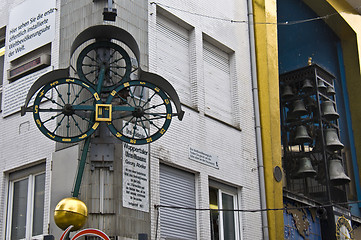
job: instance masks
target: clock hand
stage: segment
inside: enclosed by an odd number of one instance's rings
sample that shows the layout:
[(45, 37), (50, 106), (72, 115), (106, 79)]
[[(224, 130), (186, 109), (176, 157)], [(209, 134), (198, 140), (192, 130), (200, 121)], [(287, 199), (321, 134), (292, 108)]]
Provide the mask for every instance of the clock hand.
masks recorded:
[(347, 238), (345, 239), (351, 239), (346, 235), (344, 235), (346, 234), (342, 232), (342, 231), (340, 231), (342, 234), (343, 235)]

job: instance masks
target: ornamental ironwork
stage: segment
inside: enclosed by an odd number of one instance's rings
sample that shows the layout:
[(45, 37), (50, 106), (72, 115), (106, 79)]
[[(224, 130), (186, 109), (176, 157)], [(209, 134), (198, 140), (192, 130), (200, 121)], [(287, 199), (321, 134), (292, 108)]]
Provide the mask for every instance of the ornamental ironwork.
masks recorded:
[[(150, 143), (162, 137), (169, 127), (172, 119), (176, 115), (180, 121), (185, 113), (181, 110), (179, 98), (174, 88), (167, 80), (156, 74), (144, 71), (140, 68), (140, 51), (134, 38), (126, 31), (117, 27), (108, 25), (101, 25), (88, 28), (78, 35), (71, 48), (71, 56), (78, 51), (75, 66), (71, 65), (65, 69), (54, 70), (42, 76), (33, 84), (28, 93), (25, 104), (22, 108), (22, 116), (28, 111), (32, 112), (37, 126), (44, 135), (54, 141), (65, 143), (71, 143), (78, 142), (90, 137), (98, 127), (101, 122), (105, 122), (113, 135), (120, 140), (132, 144), (140, 145)], [(34, 94), (35, 98), (33, 107), (28, 107), (29, 102)], [(176, 106), (174, 113), (171, 102)], [(118, 45), (113, 40), (120, 42)]]

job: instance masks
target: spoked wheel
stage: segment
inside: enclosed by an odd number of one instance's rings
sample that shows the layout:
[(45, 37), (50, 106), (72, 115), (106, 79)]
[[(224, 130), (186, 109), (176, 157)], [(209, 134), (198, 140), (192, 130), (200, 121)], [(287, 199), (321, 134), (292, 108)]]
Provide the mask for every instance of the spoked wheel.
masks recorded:
[(147, 81), (135, 81), (126, 82), (111, 92), (107, 100), (107, 104), (112, 104), (112, 121), (107, 124), (111, 132), (119, 139), (125, 142), (138, 145), (149, 143), (158, 139), (165, 133), (169, 126), (172, 118), (172, 109), (170, 101), (165, 92)]
[(95, 105), (96, 104), (101, 102), (99, 96), (93, 88), (77, 79), (72, 78), (64, 79), (59, 79), (47, 84), (40, 90), (35, 99), (34, 103), (33, 114), (36, 124), (42, 133), (52, 140), (67, 143), (80, 141), (90, 136), (95, 131), (99, 124), (100, 123), (94, 121)]
[(99, 78), (100, 69), (103, 67), (105, 71), (104, 79), (102, 89), (104, 91), (112, 89), (116, 85), (123, 81), (129, 81), (132, 68), (131, 60), (127, 52), (123, 48), (116, 44), (111, 42), (96, 42), (91, 44), (82, 50), (79, 55), (77, 61), (77, 73), (80, 79), (88, 81), (96, 86)]

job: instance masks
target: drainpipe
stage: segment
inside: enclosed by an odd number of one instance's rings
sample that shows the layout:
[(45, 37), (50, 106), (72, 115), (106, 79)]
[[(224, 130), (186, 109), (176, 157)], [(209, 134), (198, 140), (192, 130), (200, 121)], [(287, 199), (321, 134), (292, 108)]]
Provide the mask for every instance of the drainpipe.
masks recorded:
[[(258, 89), (257, 78), (257, 71), (255, 47), (254, 24), (252, 0), (247, 0), (248, 4), (248, 15), (249, 31), (250, 53), (251, 63), (252, 85), (253, 97), (254, 107), (255, 121), (256, 141), (257, 153), (259, 176), (260, 191), (261, 203), (261, 209), (267, 209), (266, 196), (265, 185), (264, 172), (263, 157), (262, 148), (261, 129), (259, 109)], [(268, 222), (267, 211), (261, 211), (262, 222), (263, 240), (269, 240), (269, 235)]]

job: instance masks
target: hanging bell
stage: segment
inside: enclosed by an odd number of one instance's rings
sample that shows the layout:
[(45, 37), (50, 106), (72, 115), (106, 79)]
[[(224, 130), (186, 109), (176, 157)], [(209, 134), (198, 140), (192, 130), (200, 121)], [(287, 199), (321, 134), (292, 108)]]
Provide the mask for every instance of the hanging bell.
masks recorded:
[(295, 100), (293, 106), (293, 111), (292, 113), (296, 116), (302, 116), (308, 113), (302, 100), (298, 99), (300, 100)]
[(316, 101), (313, 97), (309, 97), (305, 99), (305, 103), (310, 111), (313, 111), (311, 110), (317, 108), (318, 105)]
[(289, 123), (294, 122), (298, 120), (298, 118), (295, 114), (294, 115), (292, 111), (288, 111), (287, 113), (286, 122)]
[(299, 169), (296, 174), (297, 177), (304, 178), (309, 177), (313, 177), (316, 175), (316, 171), (313, 168), (311, 161), (311, 159), (307, 157), (302, 157), (299, 162)]
[(335, 120), (339, 118), (339, 114), (335, 111), (334, 105), (332, 101), (325, 101), (321, 103), (322, 112), (323, 116), (328, 120), (330, 121)]
[(340, 150), (344, 148), (344, 146), (340, 141), (338, 137), (337, 130), (333, 128), (329, 128), (324, 130), (325, 134), (326, 145), (329, 150), (334, 151)]
[(333, 86), (328, 86), (326, 89), (326, 94), (330, 96), (334, 96), (336, 94), (335, 90)]
[(302, 144), (307, 142), (311, 142), (312, 140), (312, 139), (309, 135), (307, 131), (307, 130), (306, 126), (300, 125), (301, 126), (297, 126), (296, 131), (296, 135), (294, 139), (295, 143), (298, 144)]
[(302, 90), (306, 92), (311, 92), (314, 88), (312, 84), (310, 79), (306, 79), (303, 81)]
[(294, 95), (294, 94), (292, 90), (291, 86), (287, 85), (286, 85), (283, 90), (281, 97), (285, 100), (287, 100), (293, 97)]
[(342, 165), (342, 163), (340, 159), (331, 159), (329, 162), (329, 174), (330, 180), (333, 185), (342, 185), (346, 184), (350, 182), (350, 178), (345, 174), (344, 169)]
[(319, 91), (325, 91), (326, 89), (326, 85), (325, 85), (323, 80), (319, 79), (318, 82), (317, 86), (318, 86)]

